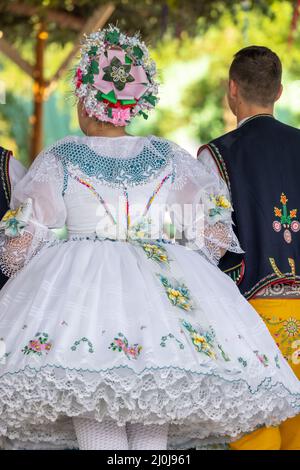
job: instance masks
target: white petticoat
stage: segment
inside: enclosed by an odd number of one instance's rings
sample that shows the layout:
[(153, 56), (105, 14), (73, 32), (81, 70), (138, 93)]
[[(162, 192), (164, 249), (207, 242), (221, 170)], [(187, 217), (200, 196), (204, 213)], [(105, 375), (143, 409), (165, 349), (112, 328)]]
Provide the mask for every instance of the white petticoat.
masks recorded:
[[(159, 245), (160, 263), (148, 248), (126, 242), (73, 239), (44, 248), (16, 277), (7, 283), (0, 295), (0, 335), (7, 348), (0, 365), (0, 434), (3, 448), (77, 448), (71, 417), (83, 414), (98, 420), (113, 419), (120, 426), (127, 422), (170, 423), (168, 448), (180, 449), (233, 440), (241, 435), (263, 425), (274, 425), (300, 412), (300, 389), (299, 382), (282, 356), (263, 322), (228, 277), (196, 253), (178, 245), (164, 244)], [(163, 255), (173, 264), (171, 270)]]

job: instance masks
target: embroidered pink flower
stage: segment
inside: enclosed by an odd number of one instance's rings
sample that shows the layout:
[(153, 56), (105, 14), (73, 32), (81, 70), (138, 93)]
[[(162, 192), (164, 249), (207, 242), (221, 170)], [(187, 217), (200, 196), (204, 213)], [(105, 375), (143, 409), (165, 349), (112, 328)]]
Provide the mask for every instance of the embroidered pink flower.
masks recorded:
[[(127, 82), (122, 90), (118, 89), (115, 85), (119, 79), (126, 80), (126, 73), (123, 68), (128, 66), (125, 60), (125, 50), (109, 49), (107, 52), (108, 56), (106, 57), (103, 53), (99, 59), (99, 74), (94, 76), (94, 87), (101, 91), (102, 93), (107, 94), (114, 91), (117, 100), (126, 100), (139, 99), (146, 91), (149, 85), (149, 81), (145, 72), (142, 66), (137, 66), (131, 65), (129, 74), (134, 80)], [(111, 81), (104, 80), (105, 73), (104, 69), (110, 68), (112, 61), (116, 58), (120, 63), (120, 67), (115, 67), (113, 73), (113, 80)]]
[(129, 348), (128, 351), (128, 353), (134, 356), (136, 355), (137, 351), (133, 348)]
[(36, 351), (40, 351), (41, 349), (41, 345), (39, 341), (37, 340), (32, 340), (31, 342), (30, 340), (30, 344), (29, 342), (31, 349), (32, 349)]
[(23, 353), (27, 355), (33, 353), (42, 356), (43, 352), (46, 354), (50, 351), (52, 347), (52, 343), (48, 341), (49, 337), (50, 336), (46, 333), (37, 333), (34, 337), (38, 339), (33, 339), (29, 341), (28, 345), (25, 346), (22, 350)]
[(111, 349), (114, 351), (123, 352), (129, 360), (130, 359), (137, 359), (140, 354), (142, 350), (142, 346), (138, 344), (129, 345), (127, 339), (122, 333), (118, 333), (118, 337), (115, 337), (113, 342), (110, 344), (109, 349)]

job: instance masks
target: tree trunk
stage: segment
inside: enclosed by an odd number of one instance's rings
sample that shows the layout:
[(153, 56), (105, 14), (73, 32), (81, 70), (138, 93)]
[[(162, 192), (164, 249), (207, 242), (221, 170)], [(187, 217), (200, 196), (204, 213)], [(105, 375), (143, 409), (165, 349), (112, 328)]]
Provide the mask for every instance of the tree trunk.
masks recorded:
[(44, 53), (46, 40), (48, 36), (43, 23), (41, 23), (36, 39), (36, 61), (34, 69), (34, 81), (33, 88), (34, 110), (32, 118), (32, 131), (31, 154), (31, 159), (33, 160), (41, 150), (43, 146), (43, 106), (45, 91), (44, 68)]

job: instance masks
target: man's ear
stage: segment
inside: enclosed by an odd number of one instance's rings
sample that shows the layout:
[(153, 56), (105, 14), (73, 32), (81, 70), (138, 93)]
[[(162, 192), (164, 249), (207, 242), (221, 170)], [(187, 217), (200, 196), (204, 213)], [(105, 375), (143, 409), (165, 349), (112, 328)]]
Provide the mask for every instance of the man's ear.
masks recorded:
[(229, 84), (228, 89), (230, 97), (236, 99), (238, 94), (238, 86), (236, 81), (232, 79), (229, 79)]
[(282, 94), (283, 90), (283, 86), (284, 85), (280, 84), (280, 87), (277, 95), (275, 101), (278, 101), (280, 98)]

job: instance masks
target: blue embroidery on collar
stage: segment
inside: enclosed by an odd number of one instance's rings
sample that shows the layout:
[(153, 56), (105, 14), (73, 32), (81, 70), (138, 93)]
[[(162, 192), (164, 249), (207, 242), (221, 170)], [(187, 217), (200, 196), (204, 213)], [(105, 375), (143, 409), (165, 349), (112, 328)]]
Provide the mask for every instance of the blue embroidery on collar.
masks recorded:
[(64, 182), (64, 193), (68, 183), (68, 164), (76, 166), (85, 174), (90, 177), (94, 177), (106, 184), (113, 186), (122, 186), (123, 184), (131, 186), (143, 184), (159, 174), (168, 164), (173, 154), (171, 150), (171, 146), (167, 141), (161, 140), (152, 140), (150, 145), (146, 145), (138, 155), (132, 158), (122, 158), (102, 156), (93, 151), (88, 145), (74, 142), (66, 142), (56, 145), (53, 150), (61, 161), (64, 168), (65, 175)]

